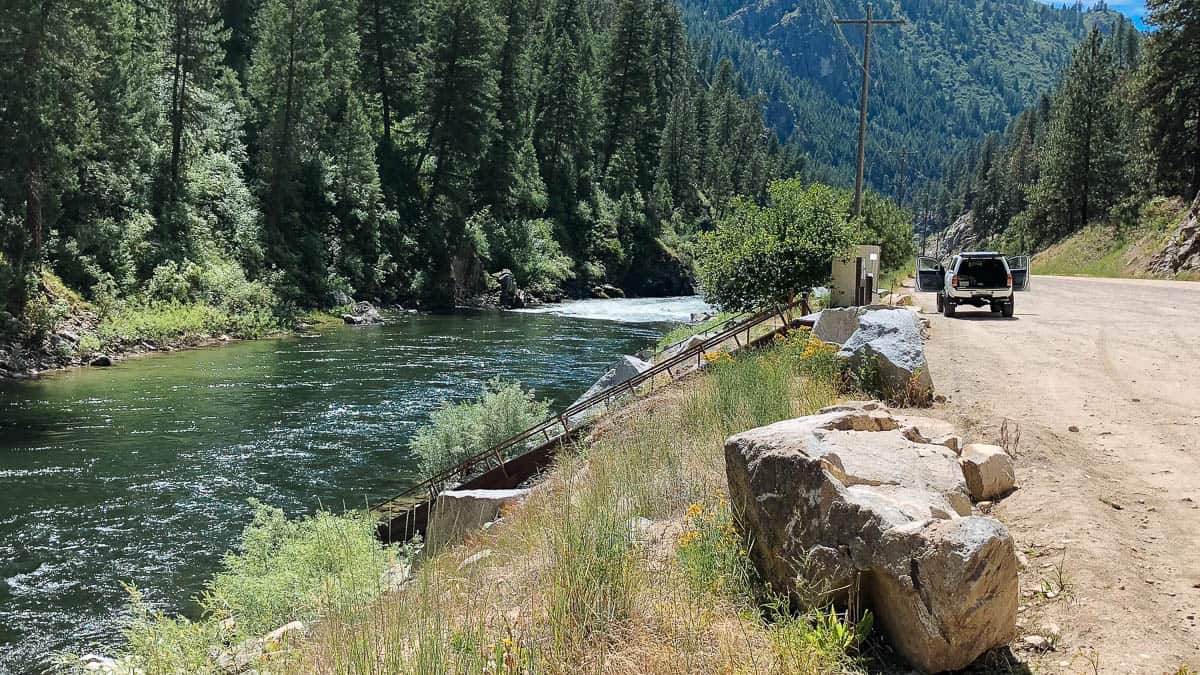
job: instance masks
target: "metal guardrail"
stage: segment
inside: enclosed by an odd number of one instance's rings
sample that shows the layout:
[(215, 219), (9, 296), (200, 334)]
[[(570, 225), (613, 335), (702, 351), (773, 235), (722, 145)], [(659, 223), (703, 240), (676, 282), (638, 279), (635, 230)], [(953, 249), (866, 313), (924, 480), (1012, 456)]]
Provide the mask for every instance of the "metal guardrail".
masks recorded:
[(370, 508), (376, 513), (400, 514), (423, 502), (434, 500), (447, 484), (466, 478), (475, 473), (504, 467), (506, 462), (518, 455), (510, 455), (514, 449), (529, 450), (529, 441), (536, 439), (543, 445), (566, 437), (591, 423), (591, 417), (586, 414), (598, 405), (608, 405), (617, 397), (635, 393), (639, 386), (648, 382), (653, 386), (653, 378), (665, 372), (674, 380), (674, 369), (679, 369), (693, 361), (698, 365), (702, 362), (704, 354), (732, 338), (739, 347), (743, 346), (739, 338), (742, 332), (746, 332), (746, 344), (750, 345), (752, 329), (778, 316), (785, 326), (789, 322), (785, 314), (805, 302), (801, 298), (792, 303), (762, 310), (691, 347), (685, 349), (626, 381), (570, 406), (557, 415), (544, 421), (410, 487), (392, 498), (377, 503)]

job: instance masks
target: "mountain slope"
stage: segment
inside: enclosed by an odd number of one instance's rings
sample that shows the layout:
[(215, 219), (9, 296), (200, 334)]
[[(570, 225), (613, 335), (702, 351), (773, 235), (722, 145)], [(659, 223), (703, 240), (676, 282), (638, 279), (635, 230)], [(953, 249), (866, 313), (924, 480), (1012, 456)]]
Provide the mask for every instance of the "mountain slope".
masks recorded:
[[(893, 0), (875, 8), (877, 18), (905, 18), (909, 24), (876, 28), (874, 35), (871, 102), (871, 142), (868, 147), (868, 181), (878, 189), (893, 193), (926, 177), (934, 177), (959, 143), (1002, 129), (1010, 117), (1052, 86), (1073, 47), (1091, 25), (1122, 20), (1116, 12), (1055, 8), (1030, 0)], [(862, 27), (835, 27), (833, 17), (862, 18), (866, 3), (859, 0), (682, 0), (690, 33), (712, 59), (731, 57), (750, 92), (760, 91), (768, 97), (768, 120), (784, 138), (795, 138), (809, 155), (814, 176), (843, 183), (852, 179), (856, 141), (862, 41)]]

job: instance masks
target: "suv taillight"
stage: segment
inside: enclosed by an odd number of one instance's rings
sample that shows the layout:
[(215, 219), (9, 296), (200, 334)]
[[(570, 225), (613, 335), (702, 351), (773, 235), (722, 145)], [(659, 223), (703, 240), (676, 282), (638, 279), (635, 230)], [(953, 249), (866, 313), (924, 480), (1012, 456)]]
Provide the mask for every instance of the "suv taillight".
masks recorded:
[(958, 287), (959, 283), (959, 278), (957, 275), (953, 275), (951, 279), (951, 285), (956, 288)]
[(1011, 274), (1008, 274), (1007, 279), (1007, 287), (1010, 288), (1013, 286), (1013, 278)]

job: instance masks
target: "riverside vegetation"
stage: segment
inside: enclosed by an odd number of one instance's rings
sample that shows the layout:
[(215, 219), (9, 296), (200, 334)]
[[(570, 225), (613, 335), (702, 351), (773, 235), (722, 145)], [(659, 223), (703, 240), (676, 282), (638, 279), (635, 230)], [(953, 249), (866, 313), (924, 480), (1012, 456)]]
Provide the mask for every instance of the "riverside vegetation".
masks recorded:
[(665, 672), (726, 670), (833, 673), (861, 670), (869, 653), (870, 618), (841, 615), (818, 604), (794, 609), (782, 596), (787, 590), (764, 587), (747, 558), (747, 541), (734, 526), (725, 491), (723, 440), (732, 433), (813, 412), (835, 402), (847, 383), (833, 352), (802, 329), (758, 352), (711, 357), (708, 369), (687, 383), (632, 402), (602, 422), (586, 439), (568, 450), (522, 505), (504, 513), (503, 522), (458, 546), (419, 561), (407, 582), (392, 587), (384, 573), (400, 563), (415, 563), (413, 549), (380, 548), (365, 513), (321, 514), (289, 522), (279, 512), (261, 506), (237, 553), (232, 552), (200, 601), (206, 613), (197, 622), (147, 612), (136, 593), (122, 663), (156, 672), (216, 672), (215, 654), (290, 621), (306, 621), (306, 637), (266, 652), (261, 663), (281, 672), (502, 673), (572, 670), (580, 665), (620, 672)]

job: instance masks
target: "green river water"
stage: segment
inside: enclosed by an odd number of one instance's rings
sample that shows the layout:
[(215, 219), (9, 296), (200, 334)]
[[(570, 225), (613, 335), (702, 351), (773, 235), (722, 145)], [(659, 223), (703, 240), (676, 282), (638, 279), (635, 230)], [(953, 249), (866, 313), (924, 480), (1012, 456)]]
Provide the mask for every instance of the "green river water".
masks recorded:
[(103, 650), (118, 644), (125, 597), (120, 582), (133, 582), (158, 608), (188, 612), (189, 603), (250, 518), (249, 497), (298, 515), (325, 507), (357, 506), (397, 492), (416, 477), (405, 441), (440, 400), (473, 398), (483, 381), (498, 375), (525, 383), (560, 408), (583, 393), (615, 357), (650, 346), (671, 323), (705, 307), (697, 298), (676, 299), (578, 302), (530, 313), (466, 313), (448, 316), (397, 315), (381, 328), (336, 327), (315, 333), (128, 360), (113, 368), (70, 371), (23, 383), (0, 383), (0, 673), (38, 670), (47, 655), (60, 650)]

